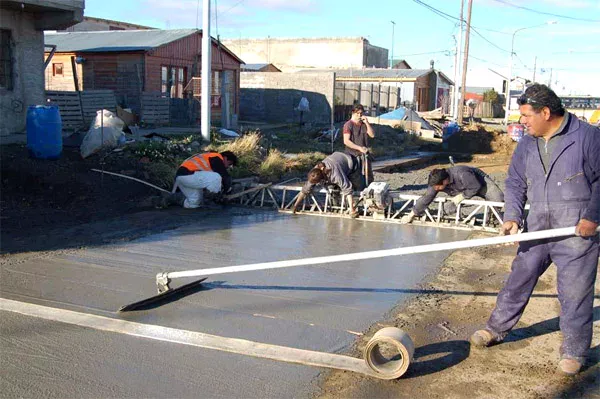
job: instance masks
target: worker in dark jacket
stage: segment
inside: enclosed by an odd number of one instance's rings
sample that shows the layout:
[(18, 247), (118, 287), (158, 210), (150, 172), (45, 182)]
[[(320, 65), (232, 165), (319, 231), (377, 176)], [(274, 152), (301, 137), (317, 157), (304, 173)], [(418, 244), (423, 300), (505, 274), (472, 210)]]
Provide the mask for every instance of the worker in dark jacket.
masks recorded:
[(297, 199), (292, 209), (295, 214), (297, 208), (306, 196), (310, 194), (314, 186), (331, 184), (337, 186), (341, 192), (341, 195), (346, 199), (349, 206), (349, 212), (353, 217), (357, 217), (357, 213), (354, 209), (354, 203), (352, 195), (354, 189), (360, 188), (362, 181), (362, 175), (356, 158), (348, 154), (340, 152), (334, 152), (316, 165), (308, 174), (308, 179)]
[[(509, 276), (497, 299), (496, 305), (484, 329), (475, 332), (470, 339), (473, 346), (484, 347), (501, 342), (519, 320), (539, 278), (553, 262), (556, 266), (558, 298), (561, 306), (560, 325), (563, 341), (560, 351), (559, 371), (571, 375), (578, 373), (583, 364), (592, 339), (594, 288), (599, 258), (599, 238), (596, 230), (600, 221), (600, 130), (581, 121), (574, 115), (566, 112), (556, 94), (545, 85), (533, 84), (518, 100), (522, 123), (526, 126), (527, 135), (521, 139), (513, 155), (506, 182), (505, 220), (501, 233), (515, 235), (520, 227), (533, 231), (575, 226), (576, 236), (521, 242)], [(530, 209), (524, 224), (524, 207), (528, 200)]]
[(228, 172), (228, 168), (237, 164), (237, 156), (230, 151), (225, 151), (220, 153), (212, 152), (196, 154), (186, 159), (178, 169), (176, 173), (175, 185), (173, 191), (175, 192), (178, 188), (182, 191), (186, 198), (183, 204), (184, 208), (199, 208), (203, 203), (203, 190), (205, 189), (210, 193), (216, 194), (221, 192), (225, 193), (229, 191), (231, 184), (231, 178)]
[(411, 212), (401, 219), (401, 223), (411, 223), (415, 216), (421, 216), (433, 201), (439, 192), (444, 192), (450, 196), (450, 202), (444, 203), (444, 213), (449, 214), (455, 212), (458, 205), (465, 199), (469, 199), (475, 196), (482, 197), (487, 201), (500, 202), (504, 202), (504, 195), (502, 191), (494, 181), (485, 173), (477, 168), (465, 166), (456, 166), (446, 169), (435, 169), (430, 172), (428, 183), (428, 189), (425, 195), (418, 199)]

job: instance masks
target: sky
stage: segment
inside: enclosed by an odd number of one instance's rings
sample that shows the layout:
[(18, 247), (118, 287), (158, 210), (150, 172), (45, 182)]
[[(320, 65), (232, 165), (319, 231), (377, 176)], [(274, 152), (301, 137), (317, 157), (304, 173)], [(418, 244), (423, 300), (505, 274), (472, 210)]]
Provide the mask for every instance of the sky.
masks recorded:
[[(403, 58), (415, 69), (428, 69), (432, 59), (436, 68), (453, 80), (455, 75), (455, 53), (459, 32), (460, 0), (381, 0), (377, 1), (353, 0), (211, 0), (211, 35), (223, 39), (272, 38), (365, 37), (373, 45), (389, 49), (396, 59)], [(498, 75), (507, 76), (511, 50), (513, 48), (513, 75), (536, 81), (548, 84), (560, 95), (587, 95), (600, 96), (600, 0), (473, 0), (467, 79), (467, 86), (495, 86), (498, 91), (502, 79)], [(85, 16), (116, 20), (165, 29), (202, 28), (202, 0), (85, 0)], [(467, 16), (468, 0), (464, 0), (464, 20)]]

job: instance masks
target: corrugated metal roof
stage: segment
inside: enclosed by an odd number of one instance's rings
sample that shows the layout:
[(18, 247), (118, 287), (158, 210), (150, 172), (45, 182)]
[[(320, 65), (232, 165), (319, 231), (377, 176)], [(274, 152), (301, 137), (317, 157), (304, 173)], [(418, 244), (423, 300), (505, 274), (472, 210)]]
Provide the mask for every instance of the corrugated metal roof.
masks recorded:
[(243, 69), (247, 70), (251, 70), (258, 71), (263, 68), (269, 65), (270, 64), (265, 63), (261, 63), (259, 64), (245, 64), (243, 68)]
[(374, 68), (359, 68), (354, 69), (304, 69), (297, 72), (336, 72), (336, 79), (341, 79), (346, 80), (350, 79), (375, 81), (380, 80), (384, 80), (413, 81), (422, 76), (425, 76), (433, 71), (437, 72), (452, 85), (454, 84), (447, 76), (440, 71), (429, 69), (396, 69)]
[(353, 78), (374, 80), (381, 79), (415, 79), (431, 72), (431, 69), (395, 69), (373, 68), (359, 69), (307, 69), (299, 71), (301, 72), (336, 72), (336, 78)]
[(59, 52), (106, 52), (129, 51), (146, 51), (166, 44), (201, 31), (194, 29), (177, 29), (175, 30), (134, 30), (112, 31), (82, 32), (69, 32), (45, 33), (45, 45), (56, 45)]

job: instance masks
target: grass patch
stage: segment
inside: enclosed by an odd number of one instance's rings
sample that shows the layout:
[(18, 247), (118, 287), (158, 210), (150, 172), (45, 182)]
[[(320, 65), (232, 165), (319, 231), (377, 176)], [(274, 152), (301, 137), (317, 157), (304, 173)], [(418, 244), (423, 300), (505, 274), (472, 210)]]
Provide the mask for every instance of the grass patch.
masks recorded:
[(259, 169), (259, 175), (263, 178), (269, 181), (280, 179), (286, 170), (286, 159), (280, 151), (276, 149), (272, 149), (268, 154), (264, 161), (260, 164)]

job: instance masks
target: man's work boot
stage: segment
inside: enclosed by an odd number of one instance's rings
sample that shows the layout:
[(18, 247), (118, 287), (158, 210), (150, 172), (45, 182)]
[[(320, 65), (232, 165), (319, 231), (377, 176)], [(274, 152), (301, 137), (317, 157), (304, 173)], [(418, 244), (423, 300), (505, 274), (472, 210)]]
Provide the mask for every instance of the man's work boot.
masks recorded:
[(573, 376), (579, 373), (580, 369), (581, 369), (582, 365), (577, 359), (571, 358), (562, 358), (558, 364), (559, 371), (566, 375)]
[(475, 332), (470, 338), (470, 344), (478, 348), (483, 348), (491, 346), (498, 343), (502, 341), (502, 339), (496, 336), (490, 331), (486, 329), (482, 329)]

